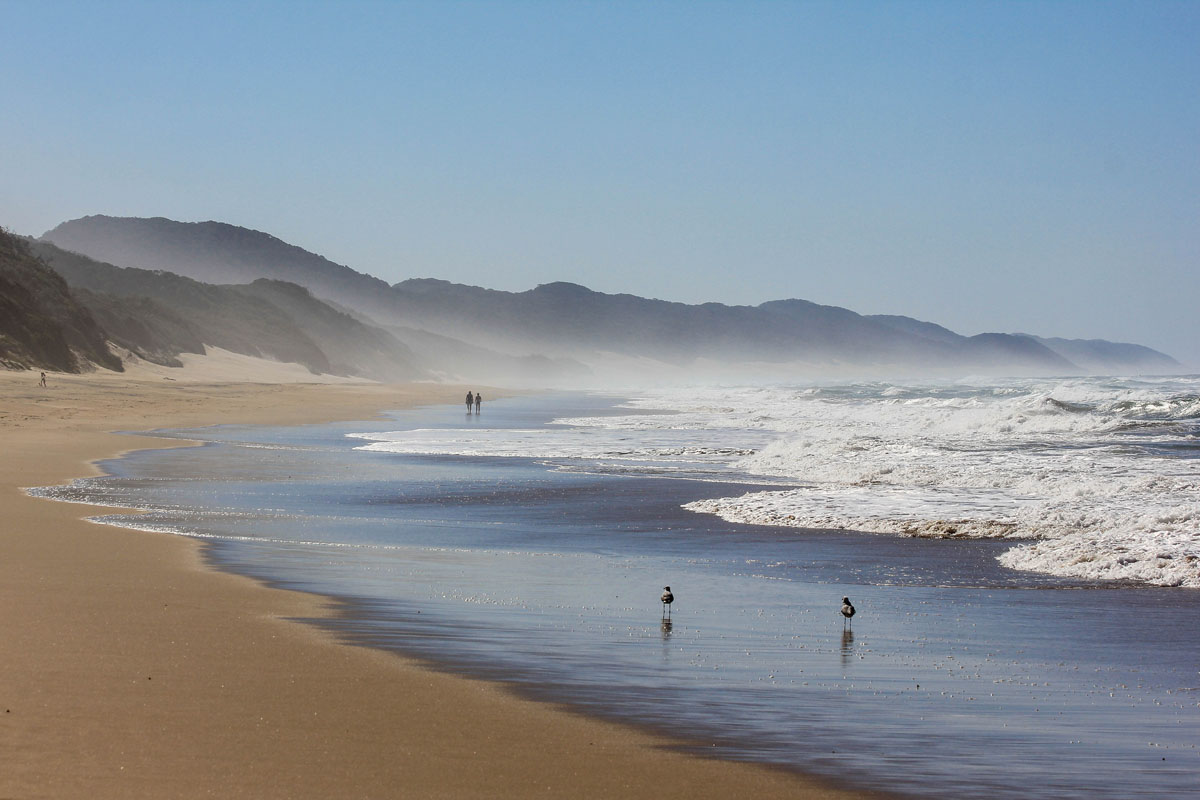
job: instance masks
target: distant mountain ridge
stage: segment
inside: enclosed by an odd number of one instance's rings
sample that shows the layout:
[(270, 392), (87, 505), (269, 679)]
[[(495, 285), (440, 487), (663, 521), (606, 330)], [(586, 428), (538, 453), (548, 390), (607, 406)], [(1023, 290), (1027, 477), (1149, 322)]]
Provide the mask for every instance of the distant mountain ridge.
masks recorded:
[(1021, 366), (1044, 372), (1062, 372), (1076, 369), (1068, 360), (1040, 344), (1001, 334), (941, 341), (920, 336), (848, 310), (801, 300), (772, 301), (756, 306), (732, 306), (716, 303), (696, 305), (596, 292), (575, 284), (559, 282), (516, 293), (482, 289), (427, 279), (414, 279), (394, 285), (393, 309), (429, 329), (446, 328), (461, 336), (499, 340), (511, 348), (542, 346), (560, 354), (599, 350), (657, 359), (682, 366), (701, 358), (722, 361), (809, 362), (813, 364), (876, 367), (903, 365), (948, 368)]
[(989, 333), (967, 338), (936, 324), (893, 315), (864, 316), (843, 308), (794, 299), (773, 301), (750, 307), (710, 303), (694, 305), (643, 298), (627, 294), (609, 295), (567, 282), (544, 284), (524, 292), (506, 292), (430, 279), (409, 279), (389, 287), (383, 281), (298, 248), (267, 234), (217, 222), (182, 223), (169, 220), (94, 216), (63, 223), (44, 235), (46, 241), (96, 258), (148, 269), (168, 270), (200, 281), (250, 283), (261, 278), (290, 281), (367, 316), (391, 330), (412, 331), (414, 338), (445, 337), (519, 358), (536, 354), (588, 362), (614, 354), (629, 359), (653, 359), (682, 368), (699, 362), (733, 364), (751, 362), (797, 365), (814, 371), (839, 370), (1053, 374), (1088, 372), (1169, 372), (1181, 366), (1169, 356), (1143, 346), (1109, 342), (1049, 339), (1023, 334)]
[(1089, 340), (1038, 337), (1028, 336), (1041, 344), (1054, 350), (1089, 372), (1098, 374), (1120, 372), (1131, 364), (1149, 365), (1153, 369), (1168, 371), (1182, 366), (1176, 360), (1158, 351), (1142, 345), (1095, 339)]

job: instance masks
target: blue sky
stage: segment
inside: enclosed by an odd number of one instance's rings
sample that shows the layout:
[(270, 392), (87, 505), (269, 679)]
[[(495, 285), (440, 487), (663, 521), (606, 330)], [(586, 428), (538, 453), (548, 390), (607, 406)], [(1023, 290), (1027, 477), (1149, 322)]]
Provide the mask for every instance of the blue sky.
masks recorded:
[(993, 330), (1137, 341), (1200, 365), (1200, 3), (1018, 2), (769, 3), (71, 2), (0, 0), (5, 42), (0, 49), (0, 226), (37, 235), (64, 220), (94, 213), (225, 221), (263, 231), (389, 281), (428, 276), (515, 291), (556, 280), (678, 301), (742, 303), (797, 297), (869, 313), (898, 313), (934, 321), (966, 334)]

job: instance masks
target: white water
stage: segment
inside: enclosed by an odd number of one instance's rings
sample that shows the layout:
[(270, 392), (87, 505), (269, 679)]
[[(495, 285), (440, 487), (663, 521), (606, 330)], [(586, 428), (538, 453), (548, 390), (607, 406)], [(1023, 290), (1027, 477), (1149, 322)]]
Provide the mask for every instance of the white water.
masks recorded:
[(877, 383), (778, 387), (732, 387), (647, 391), (629, 401), (626, 415), (563, 419), (551, 430), (421, 431), (363, 436), (377, 441), (365, 448), (410, 453), (517, 456), (644, 469), (648, 463), (667, 471), (687, 465), (713, 471), (712, 478), (758, 476), (789, 484), (784, 488), (691, 503), (684, 507), (735, 522), (813, 528), (838, 528), (924, 537), (1000, 537), (1023, 540), (999, 557), (1004, 566), (1064, 576), (1200, 588), (1200, 377), (1163, 379), (993, 380), (930, 385)]

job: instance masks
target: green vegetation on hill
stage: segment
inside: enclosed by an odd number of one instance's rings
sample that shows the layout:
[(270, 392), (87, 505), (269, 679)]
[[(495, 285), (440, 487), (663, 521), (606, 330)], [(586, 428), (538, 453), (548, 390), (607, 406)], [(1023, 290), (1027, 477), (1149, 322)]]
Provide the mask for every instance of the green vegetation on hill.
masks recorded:
[(279, 281), (260, 281), (250, 286), (211, 285), (168, 272), (114, 266), (60, 248), (47, 242), (35, 242), (34, 249), (77, 290), (105, 327), (114, 341), (149, 361), (176, 366), (180, 352), (202, 353), (206, 345), (248, 355), (302, 364), (315, 373), (350, 375), (387, 380), (407, 380), (425, 375), (408, 348), (380, 329), (373, 328), (312, 297), (305, 288)]
[(45, 233), (42, 239), (67, 250), (87, 255), (94, 259), (127, 267), (166, 271), (212, 284), (245, 284), (260, 278), (288, 281), (304, 286), (321, 297), (348, 304), (350, 300), (387, 294), (388, 286), (386, 282), (336, 263), (265, 233), (219, 222), (180, 222), (163, 218), (136, 218), (95, 215), (65, 222)]
[(238, 293), (230, 288), (210, 285), (169, 273), (124, 268), (92, 260), (40, 242), (36, 246), (44, 259), (74, 287), (86, 289), (100, 297), (99, 312), (111, 321), (120, 313), (127, 322), (116, 327), (128, 335), (139, 334), (128, 318), (132, 310), (115, 299), (135, 298), (149, 312), (154, 323), (146, 332), (167, 327), (170, 333), (166, 341), (139, 338), (117, 339), (118, 343), (152, 360), (179, 354), (166, 345), (171, 341), (187, 341), (190, 333), (207, 345), (247, 355), (303, 364), (315, 373), (330, 371), (328, 359), (284, 312), (267, 302)]
[(183, 367), (183, 362), (177, 357), (182, 353), (205, 354), (203, 338), (187, 320), (171, 311), (167, 306), (147, 297), (123, 297), (76, 288), (72, 291), (90, 311), (109, 336), (110, 340), (148, 361), (170, 367)]
[(27, 242), (0, 229), (0, 363), (11, 368), (27, 368), (69, 372), (78, 372), (95, 364), (117, 371), (124, 370), (120, 359), (108, 350), (104, 333), (88, 311), (72, 295), (64, 279), (35, 256)]
[(330, 361), (332, 372), (384, 379), (413, 378), (423, 374), (416, 355), (392, 334), (380, 328), (366, 324), (314, 297), (306, 288), (285, 281), (260, 279), (250, 284), (232, 287), (235, 291), (274, 305), (302, 324), (304, 331), (317, 342)]

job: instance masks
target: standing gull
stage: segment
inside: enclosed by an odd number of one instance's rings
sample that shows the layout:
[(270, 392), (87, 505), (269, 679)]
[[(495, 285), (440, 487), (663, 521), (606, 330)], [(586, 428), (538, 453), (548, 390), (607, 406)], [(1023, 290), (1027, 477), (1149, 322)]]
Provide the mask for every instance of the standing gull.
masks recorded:
[(844, 617), (844, 630), (847, 621), (850, 621), (856, 612), (848, 597), (843, 597), (842, 601), (841, 612)]
[(663, 606), (663, 617), (669, 617), (670, 613), (670, 607), (673, 602), (674, 597), (669, 586), (665, 586), (661, 599)]

